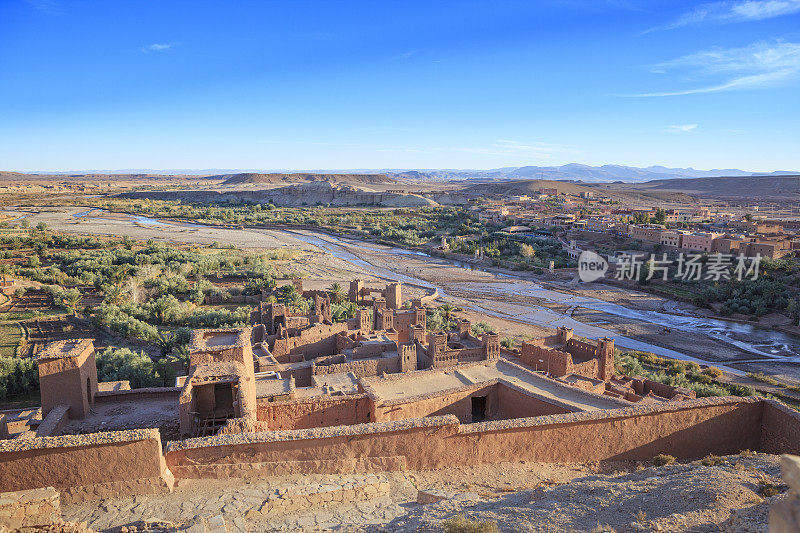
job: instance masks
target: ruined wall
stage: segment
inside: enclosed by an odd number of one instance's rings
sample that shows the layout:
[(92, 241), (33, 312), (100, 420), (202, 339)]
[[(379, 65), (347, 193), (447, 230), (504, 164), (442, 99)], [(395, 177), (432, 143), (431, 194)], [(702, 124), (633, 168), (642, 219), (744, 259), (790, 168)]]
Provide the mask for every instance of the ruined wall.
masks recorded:
[(563, 414), (571, 412), (570, 409), (549, 403), (511, 387), (501, 384), (497, 386), (499, 406), (499, 413), (498, 418), (505, 419), (523, 418), (548, 415)]
[(289, 354), (301, 354), (305, 360), (322, 356), (335, 354), (337, 350), (336, 333), (347, 333), (348, 324), (344, 322), (330, 325), (318, 324), (308, 329), (301, 330), (297, 336), (292, 336), (285, 339), (270, 339), (273, 343), (270, 348), (271, 353), (277, 358)]
[(496, 417), (499, 412), (497, 390), (497, 382), (488, 384), (473, 385), (457, 388), (443, 394), (439, 392), (432, 394), (418, 396), (410, 400), (398, 400), (376, 403), (375, 408), (375, 422), (401, 420), (413, 418), (419, 418), (451, 414), (456, 416), (461, 423), (472, 423), (472, 396), (486, 396), (486, 418)]
[(52, 487), (20, 491), (0, 493), (0, 529), (7, 531), (18, 531), (24, 528), (32, 528), (50, 526), (59, 521), (61, 518), (59, 493)]
[(125, 494), (142, 494), (171, 490), (173, 482), (172, 474), (167, 470), (161, 451), (161, 444), (158, 429), (148, 429), (25, 439), (0, 442), (0, 486), (7, 490), (13, 491), (52, 486), (62, 491), (62, 501), (109, 497)]
[[(743, 449), (760, 449), (763, 401), (755, 398), (727, 398), (703, 398), (684, 402), (461, 425), (453, 415), (333, 428), (216, 437), (169, 443), (167, 447), (167, 463), (181, 475), (202, 476), (207, 472), (218, 472), (231, 463), (261, 463), (263, 475), (267, 475), (272, 465), (304, 464), (318, 472), (346, 462), (364, 464), (371, 460), (422, 470), (441, 468), (458, 464), (475, 464), (525, 460), (545, 462), (578, 462), (604, 460), (649, 460), (659, 453), (668, 453), (680, 459), (698, 458), (712, 453), (720, 455), (735, 453)], [(800, 421), (792, 419), (793, 431), (800, 431)], [(424, 453), (420, 453), (420, 444), (424, 442)]]
[(337, 397), (307, 398), (282, 402), (263, 402), (258, 405), (258, 422), (257, 426), (259, 431), (274, 430), (305, 429), (319, 427), (359, 424), (371, 422), (371, 400), (364, 394)]
[(594, 345), (572, 338), (567, 343), (566, 350), (575, 357), (582, 359), (590, 359), (598, 357), (598, 347)]
[(287, 369), (281, 369), (280, 372), (283, 378), (293, 377), (297, 387), (309, 387), (313, 385), (312, 383), (313, 369), (314, 365), (311, 361), (303, 365), (297, 365)]
[(572, 373), (591, 378), (598, 379), (599, 375), (599, 359), (589, 359), (591, 360), (584, 361), (580, 363), (573, 363), (572, 368)]
[(568, 353), (549, 349), (526, 342), (524, 342), (519, 357), (520, 362), (532, 369), (549, 373), (555, 376), (562, 376), (571, 373), (573, 368), (572, 361), (572, 356)]

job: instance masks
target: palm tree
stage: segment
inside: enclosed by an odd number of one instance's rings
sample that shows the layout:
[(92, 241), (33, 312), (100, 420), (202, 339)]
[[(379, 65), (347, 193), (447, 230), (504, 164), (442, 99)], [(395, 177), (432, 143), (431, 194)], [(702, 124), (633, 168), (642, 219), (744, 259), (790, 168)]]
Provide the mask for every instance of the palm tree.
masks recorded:
[(72, 311), (73, 315), (77, 315), (77, 311), (83, 298), (80, 292), (76, 289), (71, 289), (64, 294), (63, 300), (63, 304)]
[(4, 285), (5, 287), (7, 280), (7, 276), (11, 273), (11, 269), (9, 265), (7, 264), (3, 264), (1, 265), (0, 266), (0, 276), (2, 276), (3, 287)]
[(439, 307), (440, 312), (441, 312), (444, 319), (449, 323), (453, 313), (456, 311), (456, 307), (449, 304), (444, 304)]
[(334, 282), (327, 290), (329, 293), (333, 302), (337, 304), (343, 302), (346, 298), (345, 292), (341, 285), (337, 282)]

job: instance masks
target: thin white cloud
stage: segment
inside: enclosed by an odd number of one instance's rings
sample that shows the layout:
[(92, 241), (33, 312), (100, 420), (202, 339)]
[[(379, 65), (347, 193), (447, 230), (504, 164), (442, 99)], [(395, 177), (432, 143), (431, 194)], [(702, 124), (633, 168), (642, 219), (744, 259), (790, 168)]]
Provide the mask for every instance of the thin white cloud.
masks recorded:
[(409, 59), (414, 56), (420, 51), (417, 50), (410, 50), (396, 55), (391, 58), (391, 59), (395, 61), (400, 60), (405, 60)]
[(32, 6), (37, 10), (51, 15), (57, 15), (61, 14), (61, 10), (59, 4), (53, 0), (26, 0), (27, 3)]
[(769, 87), (796, 78), (800, 72), (800, 43), (782, 42), (769, 43), (757, 42), (745, 47), (725, 49), (719, 48), (688, 55), (652, 66), (650, 72), (658, 74), (678, 73), (694, 80), (708, 80), (705, 85), (688, 89), (652, 92), (639, 94), (621, 95), (629, 97), (652, 97), (675, 96)]
[(154, 44), (147, 45), (141, 48), (142, 53), (151, 53), (164, 52), (169, 50), (177, 46), (177, 43), (152, 43)]
[(672, 133), (688, 133), (692, 132), (698, 128), (699, 124), (686, 124), (684, 125), (671, 125), (667, 127), (665, 131)]
[(690, 11), (685, 13), (675, 20), (665, 25), (652, 28), (643, 33), (647, 33), (703, 24), (723, 24), (763, 20), (792, 14), (800, 12), (800, 0), (742, 0), (738, 1), (726, 1), (702, 4)]

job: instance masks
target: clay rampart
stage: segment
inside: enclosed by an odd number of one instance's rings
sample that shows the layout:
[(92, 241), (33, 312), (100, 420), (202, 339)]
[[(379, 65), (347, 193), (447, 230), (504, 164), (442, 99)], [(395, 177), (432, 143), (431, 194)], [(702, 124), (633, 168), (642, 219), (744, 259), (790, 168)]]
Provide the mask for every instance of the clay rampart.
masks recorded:
[[(284, 461), (317, 461), (322, 469), (326, 461), (337, 461), (397, 458), (409, 469), (436, 469), (458, 464), (474, 464), (510, 461), (573, 462), (604, 460), (648, 460), (658, 453), (667, 453), (682, 459), (692, 459), (712, 453), (721, 455), (735, 453), (744, 449), (758, 450), (762, 439), (762, 415), (768, 402), (760, 399), (726, 397), (589, 412), (583, 412), (461, 425), (455, 415), (450, 415), (330, 428), (210, 437), (167, 444), (167, 464), (180, 470), (191, 465), (193, 475), (203, 475), (203, 464), (213, 470), (241, 462), (275, 464)], [(790, 419), (794, 431), (800, 431), (800, 421), (795, 417)], [(774, 425), (779, 417), (773, 416), (766, 423)], [(420, 442), (424, 442), (424, 453), (419, 453)], [(779, 429), (767, 428), (773, 436)], [(791, 430), (780, 430), (788, 438)]]
[(62, 500), (110, 497), (126, 494), (143, 494), (172, 490), (173, 476), (165, 466), (158, 429), (147, 429), (76, 435), (71, 435), (0, 441), (0, 486), (12, 491), (51, 486), (62, 491)]

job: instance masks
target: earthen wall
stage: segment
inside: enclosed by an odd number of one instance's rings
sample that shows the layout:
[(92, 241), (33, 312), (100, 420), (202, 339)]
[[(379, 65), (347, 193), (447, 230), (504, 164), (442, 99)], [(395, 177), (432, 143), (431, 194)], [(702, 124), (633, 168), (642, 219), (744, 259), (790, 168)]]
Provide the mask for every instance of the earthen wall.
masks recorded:
[(505, 419), (524, 418), (529, 417), (569, 413), (571, 411), (561, 406), (546, 402), (540, 399), (524, 393), (511, 387), (501, 385), (497, 387), (499, 406), (499, 414), (498, 418)]
[(761, 423), (761, 433), (760, 450), (766, 453), (779, 454), (788, 454), (800, 455), (800, 413), (774, 401), (765, 401), (764, 406), (764, 413)]
[(358, 424), (371, 422), (371, 400), (363, 394), (338, 397), (315, 398), (294, 400), (283, 402), (265, 402), (258, 405), (258, 420), (257, 427), (259, 431), (302, 429)]
[(384, 372), (389, 373), (396, 373), (400, 372), (400, 356), (394, 357), (384, 357), (373, 359), (363, 359), (341, 363), (326, 365), (314, 365), (313, 370), (313, 375), (319, 375), (351, 372), (358, 377), (377, 376)]
[[(677, 404), (661, 404), (592, 412), (584, 412), (463, 425), (453, 415), (333, 428), (251, 435), (230, 436), (216, 444), (215, 437), (168, 444), (166, 457), (169, 465), (182, 472), (182, 467), (190, 467), (194, 475), (203, 475), (203, 465), (209, 465), (213, 470), (227, 463), (246, 462), (267, 464), (298, 461), (317, 461), (317, 465), (337, 461), (397, 458), (409, 469), (426, 470), (461, 464), (477, 464), (525, 460), (547, 462), (578, 462), (604, 460), (649, 460), (661, 452), (683, 459), (699, 458), (712, 453), (722, 455), (735, 453), (744, 449), (759, 450), (764, 402), (758, 399), (726, 398), (706, 398)], [(800, 421), (792, 419), (793, 426), (800, 426)], [(425, 453), (419, 453), (423, 441)]]
[(147, 429), (89, 434), (46, 437), (0, 442), (0, 486), (7, 490), (14, 491), (51, 486), (85, 498), (171, 490), (173, 479), (162, 457), (160, 436), (157, 429)]
[(456, 416), (461, 423), (472, 423), (472, 405), (471, 396), (487, 396), (485, 413), (488, 419), (495, 417), (499, 413), (497, 390), (497, 384), (493, 383), (489, 385), (484, 384), (462, 387), (445, 394), (429, 395), (414, 398), (410, 401), (375, 402), (375, 421), (393, 421), (414, 418), (419, 418), (451, 414)]

